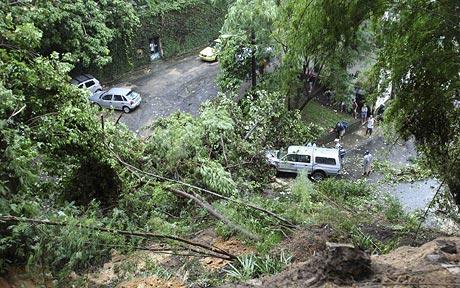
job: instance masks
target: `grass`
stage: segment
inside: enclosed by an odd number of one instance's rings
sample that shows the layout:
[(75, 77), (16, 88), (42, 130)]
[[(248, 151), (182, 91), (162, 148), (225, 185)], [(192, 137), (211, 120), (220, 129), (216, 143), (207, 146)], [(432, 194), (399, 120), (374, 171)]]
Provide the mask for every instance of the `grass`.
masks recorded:
[(302, 118), (304, 121), (314, 123), (325, 129), (327, 132), (331, 128), (335, 126), (338, 121), (343, 120), (347, 121), (348, 123), (352, 123), (354, 119), (350, 115), (340, 112), (336, 112), (330, 108), (322, 105), (318, 102), (313, 100), (309, 103), (308, 103), (301, 113)]

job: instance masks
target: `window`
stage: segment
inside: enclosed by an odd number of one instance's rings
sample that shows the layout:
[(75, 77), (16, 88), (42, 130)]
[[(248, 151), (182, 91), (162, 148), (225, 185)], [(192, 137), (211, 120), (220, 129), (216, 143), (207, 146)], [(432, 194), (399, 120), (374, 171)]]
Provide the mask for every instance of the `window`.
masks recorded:
[(123, 101), (123, 99), (121, 95), (114, 95), (113, 101)]
[(93, 80), (91, 80), (87, 82), (86, 81), (85, 86), (88, 88), (92, 86), (96, 84), (95, 83)]
[(320, 157), (316, 157), (315, 160), (316, 163), (319, 164), (332, 165), (336, 165), (336, 162), (334, 158)]
[(285, 161), (299, 162), (304, 163), (310, 163), (310, 156), (308, 155), (289, 154), (288, 154), (285, 159)]
[(112, 95), (108, 94), (104, 95), (103, 96), (101, 99), (103, 100), (110, 101), (112, 99)]
[(297, 155), (295, 154), (288, 154), (286, 157), (286, 161), (298, 162), (297, 161)]
[(310, 155), (297, 155), (298, 157), (297, 162), (308, 163), (310, 163), (311, 159)]

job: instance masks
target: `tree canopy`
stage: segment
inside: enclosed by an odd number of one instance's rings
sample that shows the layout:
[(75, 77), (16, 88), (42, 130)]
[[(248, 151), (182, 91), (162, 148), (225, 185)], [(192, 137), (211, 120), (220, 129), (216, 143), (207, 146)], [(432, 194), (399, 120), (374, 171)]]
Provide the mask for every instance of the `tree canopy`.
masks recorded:
[(460, 84), (460, 5), (454, 1), (440, 1), (406, 0), (395, 3), (389, 2), (385, 14), (378, 19), (377, 33), (378, 37), (378, 62), (375, 68), (379, 71), (384, 71), (384, 80), (380, 88), (379, 93), (390, 87), (394, 96), (388, 112), (388, 118), (394, 126), (395, 131), (405, 138), (415, 136), (418, 150), (424, 154), (429, 165), (449, 188), (456, 202), (460, 205), (460, 167), (459, 163), (460, 135), (459, 124), (460, 110), (454, 106), (454, 101), (459, 98)]

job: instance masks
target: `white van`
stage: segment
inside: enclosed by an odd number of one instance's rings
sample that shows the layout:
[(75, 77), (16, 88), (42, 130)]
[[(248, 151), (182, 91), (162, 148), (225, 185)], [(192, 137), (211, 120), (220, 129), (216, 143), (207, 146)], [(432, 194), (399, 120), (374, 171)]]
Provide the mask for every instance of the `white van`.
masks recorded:
[(340, 174), (342, 166), (338, 148), (327, 148), (308, 146), (289, 146), (287, 150), (276, 150), (267, 152), (266, 155), (268, 162), (277, 169), (277, 171), (283, 172), (298, 173), (303, 170), (306, 170), (313, 180), (319, 181), (328, 176), (334, 176)]

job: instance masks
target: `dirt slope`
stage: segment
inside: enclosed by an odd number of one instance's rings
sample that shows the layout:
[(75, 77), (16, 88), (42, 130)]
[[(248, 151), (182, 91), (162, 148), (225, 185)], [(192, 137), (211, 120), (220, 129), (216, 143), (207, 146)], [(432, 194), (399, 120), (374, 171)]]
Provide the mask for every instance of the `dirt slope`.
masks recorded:
[(241, 288), (258, 287), (334, 287), (338, 286), (347, 287), (380, 287), (384, 286), (399, 287), (460, 287), (460, 237), (447, 237), (437, 239), (418, 247), (401, 247), (386, 255), (375, 256), (371, 257), (358, 249), (350, 245), (328, 243), (326, 249), (306, 262), (297, 263), (281, 273), (273, 276), (251, 281), (251, 284), (230, 284), (221, 286), (226, 288), (235, 287)]

